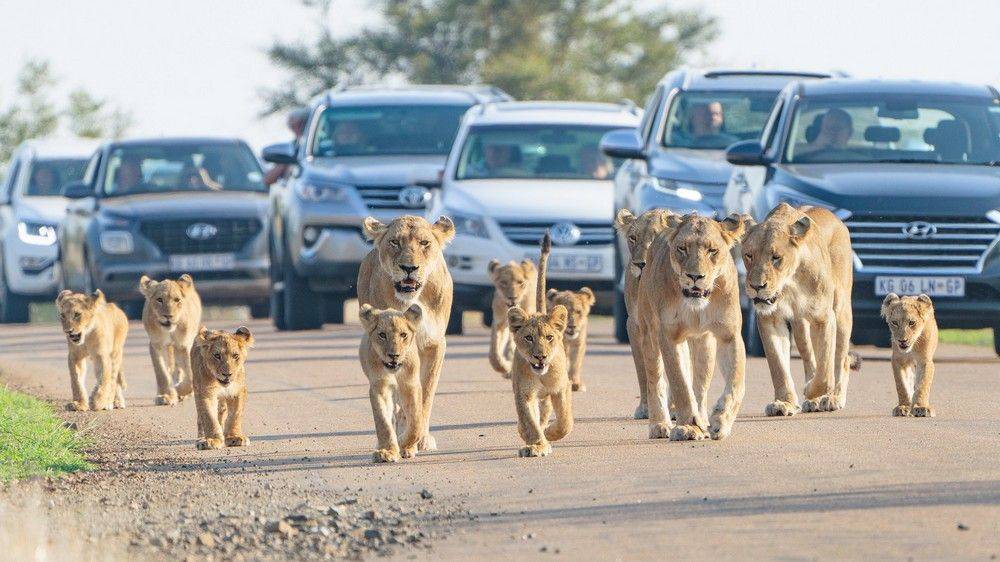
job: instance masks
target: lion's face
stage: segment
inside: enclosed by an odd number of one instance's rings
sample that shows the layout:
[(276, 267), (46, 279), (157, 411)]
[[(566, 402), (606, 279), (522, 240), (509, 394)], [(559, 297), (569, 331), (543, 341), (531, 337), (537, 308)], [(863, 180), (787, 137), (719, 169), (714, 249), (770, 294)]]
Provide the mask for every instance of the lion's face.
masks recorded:
[(202, 326), (197, 339), (196, 345), (204, 363), (219, 384), (223, 386), (228, 386), (233, 383), (242, 384), (245, 376), (245, 363), (248, 353), (248, 349), (253, 346), (254, 339), (248, 328), (242, 326), (232, 333), (219, 330), (209, 330)]
[(488, 269), (496, 291), (501, 296), (508, 307), (515, 306), (525, 296), (530, 282), (537, 274), (534, 263), (529, 260), (524, 260), (519, 263), (512, 261), (504, 265), (500, 264), (498, 260), (493, 259), (489, 264)]
[(97, 307), (105, 302), (105, 297), (99, 289), (91, 295), (87, 295), (64, 290), (57, 296), (56, 304), (63, 330), (69, 342), (75, 345), (80, 344), (93, 328)]
[(669, 259), (686, 303), (696, 308), (707, 306), (716, 282), (732, 259), (729, 252), (733, 245), (741, 238), (744, 231), (747, 217), (739, 215), (732, 215), (721, 222), (695, 214), (685, 215), (669, 237)]
[(538, 376), (546, 375), (553, 358), (553, 353), (562, 346), (563, 336), (567, 323), (567, 312), (564, 306), (557, 305), (547, 314), (530, 314), (519, 307), (513, 307), (508, 310), (508, 319), (513, 336), (516, 350), (529, 364), (533, 373)]
[(370, 347), (375, 353), (378, 359), (386, 370), (390, 372), (398, 371), (407, 353), (414, 344), (416, 333), (422, 319), (422, 308), (416, 304), (411, 305), (404, 313), (393, 309), (381, 310), (374, 309), (370, 304), (364, 304), (359, 313), (360, 320), (367, 334)]
[(553, 308), (558, 305), (564, 307), (567, 311), (567, 318), (564, 333), (566, 339), (576, 340), (585, 329), (591, 308), (596, 300), (594, 293), (590, 288), (585, 287), (578, 291), (559, 291), (551, 288), (547, 293), (549, 308)]
[(747, 272), (746, 277), (746, 289), (748, 297), (752, 299), (756, 311), (761, 314), (772, 314), (777, 308), (777, 302), (783, 290), (798, 268), (800, 260), (800, 246), (805, 236), (812, 226), (812, 221), (806, 216), (802, 215), (790, 224), (783, 218), (777, 216), (751, 228), (748, 232), (742, 244), (743, 257)]
[(186, 304), (194, 290), (193, 280), (190, 275), (184, 274), (175, 281), (171, 280), (155, 281), (146, 276), (142, 277), (140, 281), (140, 291), (145, 297), (153, 316), (154, 321), (165, 328), (172, 329), (180, 322)]
[(901, 351), (907, 352), (918, 341), (933, 310), (933, 304), (929, 296), (922, 294), (918, 296), (901, 296), (891, 293), (885, 297), (881, 309), (881, 314), (887, 321), (893, 340)]
[(615, 228), (625, 236), (629, 248), (630, 256), (629, 272), (638, 279), (647, 262), (649, 249), (656, 237), (679, 220), (679, 216), (668, 210), (656, 209), (648, 211), (637, 217), (626, 209), (621, 209), (618, 214), (615, 221)]
[(397, 299), (408, 303), (418, 297), (431, 271), (438, 262), (443, 260), (442, 248), (455, 237), (455, 226), (448, 217), (442, 216), (432, 225), (422, 218), (414, 216), (402, 216), (393, 220), (387, 225), (370, 216), (364, 220), (364, 233), (374, 243), (380, 267), (392, 280)]

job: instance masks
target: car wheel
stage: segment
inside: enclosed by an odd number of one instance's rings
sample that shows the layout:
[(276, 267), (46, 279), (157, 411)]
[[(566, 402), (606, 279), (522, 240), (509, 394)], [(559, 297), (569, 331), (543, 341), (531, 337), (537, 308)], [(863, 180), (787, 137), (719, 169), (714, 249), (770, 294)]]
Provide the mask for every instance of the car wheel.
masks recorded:
[(284, 262), (283, 272), (284, 282), (283, 286), (284, 324), (286, 330), (302, 330), (319, 329), (323, 326), (325, 312), (322, 296), (313, 291), (309, 285), (307, 280), (296, 273), (293, 266), (286, 258)]
[(997, 356), (1000, 356), (1000, 326), (998, 326), (993, 328), (993, 335), (994, 349)]
[(283, 285), (283, 277), (280, 268), (280, 263), (275, 257), (272, 250), (270, 258), (269, 274), (271, 286), (270, 295), (270, 313), (272, 322), (276, 330), (283, 331), (287, 329), (285, 319), (284, 292), (277, 288)]
[(630, 343), (627, 327), (627, 309), (625, 303), (625, 298), (623, 292), (616, 288), (614, 291), (613, 313), (614, 317), (614, 334), (617, 342), (624, 344)]
[(325, 309), (325, 318), (326, 322), (334, 324), (345, 324), (345, 307), (346, 297), (341, 295), (326, 296)]
[(491, 305), (490, 307), (484, 308), (482, 312), (483, 316), (482, 323), (485, 328), (492, 328), (494, 318), (493, 309)]
[(446, 330), (446, 335), (463, 335), (463, 309), (453, 306)]
[(269, 317), (271, 313), (271, 300), (254, 303), (249, 306), (250, 317), (254, 319), (265, 319)]
[(766, 356), (762, 341), (759, 333), (753, 308), (751, 307), (749, 311), (744, 313), (744, 326), (743, 330), (744, 342), (747, 356), (762, 358)]
[(30, 319), (30, 299), (12, 292), (7, 285), (5, 268), (0, 261), (0, 322), (5, 323), (27, 323)]

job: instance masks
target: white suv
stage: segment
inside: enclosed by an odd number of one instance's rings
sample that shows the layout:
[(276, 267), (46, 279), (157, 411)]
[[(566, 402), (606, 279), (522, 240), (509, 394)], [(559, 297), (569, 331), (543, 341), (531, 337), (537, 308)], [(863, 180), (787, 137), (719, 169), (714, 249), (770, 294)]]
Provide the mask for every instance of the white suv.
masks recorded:
[(7, 174), (0, 187), (0, 271), (0, 322), (28, 322), (30, 301), (52, 299), (58, 286), (57, 241), (57, 228), (65, 214), (67, 201), (62, 195), (62, 188), (67, 184), (80, 181), (98, 143), (88, 141), (26, 141), (16, 150), (7, 169)]
[(619, 162), (603, 155), (598, 148), (603, 134), (616, 129), (635, 129), (642, 113), (633, 105), (571, 102), (499, 102), (471, 108), (464, 118), (443, 175), (443, 189), (430, 216), (445, 214), (453, 218), (457, 228), (456, 239), (444, 250), (455, 285), (455, 301), (450, 332), (460, 331), (460, 315), (463, 310), (482, 310), (490, 322), (492, 283), (486, 266), (494, 257), (502, 262), (527, 258), (537, 259), (539, 242), (545, 230), (550, 230), (555, 245), (549, 263), (550, 286), (567, 289), (588, 286), (597, 291), (602, 304), (609, 303), (615, 270), (613, 249), (614, 171)]

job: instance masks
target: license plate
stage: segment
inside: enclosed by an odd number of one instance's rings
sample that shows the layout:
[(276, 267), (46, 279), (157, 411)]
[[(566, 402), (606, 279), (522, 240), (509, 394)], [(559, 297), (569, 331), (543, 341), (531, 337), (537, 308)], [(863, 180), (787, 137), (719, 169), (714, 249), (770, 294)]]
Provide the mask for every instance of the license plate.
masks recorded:
[(894, 293), (902, 295), (915, 295), (923, 293), (932, 296), (957, 297), (965, 297), (965, 279), (961, 277), (926, 277), (904, 276), (878, 276), (875, 280), (875, 292), (877, 296), (883, 296), (890, 293)]
[[(549, 255), (548, 270), (557, 273), (599, 273), (603, 268), (603, 260), (601, 255), (589, 255), (583, 254), (581, 255)], [(538, 258), (537, 253), (524, 256), (527, 258), (537, 262)]]
[(170, 269), (177, 272), (210, 271), (229, 270), (235, 269), (235, 255), (230, 253), (223, 253), (219, 254), (172, 255), (169, 259)]

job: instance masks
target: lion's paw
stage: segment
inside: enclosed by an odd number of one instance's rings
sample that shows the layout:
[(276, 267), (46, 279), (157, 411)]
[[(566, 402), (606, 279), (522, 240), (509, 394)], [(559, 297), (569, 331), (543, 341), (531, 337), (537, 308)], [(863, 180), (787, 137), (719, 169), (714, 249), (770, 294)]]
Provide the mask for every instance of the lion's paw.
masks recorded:
[(892, 411), (892, 415), (896, 417), (907, 417), (912, 415), (910, 405), (901, 405), (896, 406)]
[(124, 399), (115, 399), (115, 400), (113, 405), (115, 409), (125, 409), (126, 407), (126, 403)]
[(87, 411), (90, 409), (88, 401), (81, 400), (77, 401), (70, 402), (66, 404), (66, 410), (71, 411)]
[(196, 446), (197, 449), (202, 450), (220, 449), (223, 447), (223, 443), (222, 439), (214, 438), (202, 438), (197, 441)]
[(186, 380), (177, 384), (174, 389), (177, 396), (178, 400), (183, 401), (187, 397), (193, 394), (193, 386), (189, 380)]
[(405, 448), (401, 449), (400, 454), (401, 458), (407, 459), (415, 457), (417, 453), (417, 447), (411, 447), (409, 448)]
[(510, 371), (505, 371), (502, 375), (503, 378), (509, 380), (512, 378), (512, 375)]
[(398, 450), (388, 449), (379, 449), (374, 452), (373, 457), (373, 461), (376, 463), (394, 463), (399, 461), (401, 457)]
[(96, 411), (109, 411), (114, 409), (114, 405), (113, 401), (109, 400), (102, 400), (92, 399), (91, 410)]
[(800, 412), (800, 407), (794, 404), (794, 403), (781, 400), (776, 400), (765, 406), (764, 412), (766, 416), (791, 416)]
[(673, 428), (670, 434), (670, 440), (674, 441), (697, 440), (704, 440), (707, 436), (704, 430), (697, 425), (678, 425)]
[(549, 455), (552, 449), (550, 444), (547, 442), (524, 446), (519, 451), (519, 457), (543, 457)]
[(825, 395), (820, 398), (821, 405), (827, 409), (824, 411), (837, 411), (843, 408), (840, 400), (838, 396), (834, 395)]
[(572, 386), (572, 391), (577, 392), (586, 392), (587, 388), (585, 384), (581, 382), (582, 383), (572, 383), (571, 388)]
[(726, 438), (731, 434), (734, 421), (731, 416), (728, 416), (724, 414), (713, 414), (710, 420), (709, 430), (710, 436), (713, 440), (720, 440)]
[(637, 420), (648, 419), (649, 417), (648, 407), (646, 403), (641, 402), (636, 408), (632, 417)]
[(417, 447), (419, 451), (424, 451), (437, 450), (436, 440), (431, 434), (427, 433), (421, 437), (418, 443)]
[(232, 436), (226, 437), (225, 442), (226, 447), (241, 447), (246, 445), (249, 443), (249, 439), (246, 436), (240, 435), (236, 436)]
[(178, 398), (175, 392), (170, 393), (157, 395), (154, 401), (155, 405), (161, 405), (172, 406), (178, 404)]
[(833, 410), (833, 399), (828, 395), (824, 395), (817, 398), (804, 400), (801, 407), (801, 411), (806, 413), (827, 412)]
[(671, 424), (664, 422), (651, 422), (649, 425), (649, 439), (664, 439), (670, 437), (671, 428)]
[(935, 412), (932, 406), (916, 406), (912, 408), (912, 415), (915, 417), (935, 417)]

